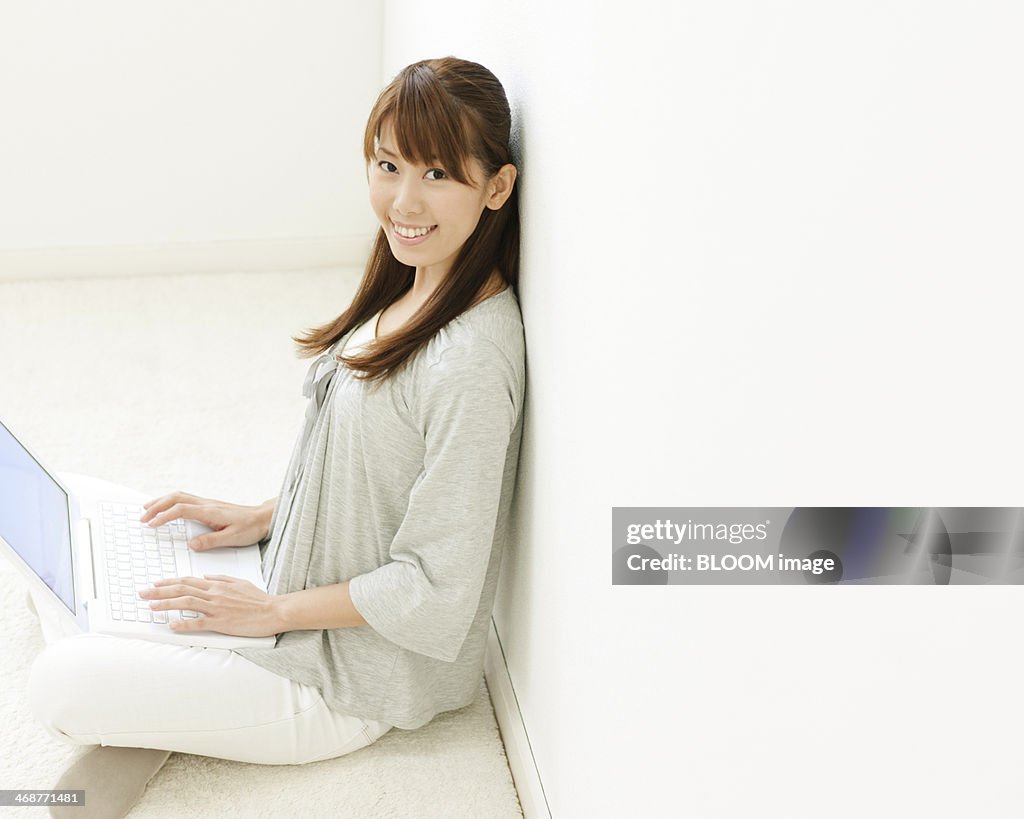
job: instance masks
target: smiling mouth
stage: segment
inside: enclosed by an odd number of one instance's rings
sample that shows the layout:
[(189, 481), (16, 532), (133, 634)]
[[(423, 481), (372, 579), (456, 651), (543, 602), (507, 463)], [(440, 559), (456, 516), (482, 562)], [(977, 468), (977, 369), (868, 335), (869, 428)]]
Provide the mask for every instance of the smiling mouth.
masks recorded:
[(437, 229), (437, 224), (428, 228), (410, 228), (398, 225), (392, 221), (392, 230), (398, 236), (404, 239), (411, 240), (423, 238)]

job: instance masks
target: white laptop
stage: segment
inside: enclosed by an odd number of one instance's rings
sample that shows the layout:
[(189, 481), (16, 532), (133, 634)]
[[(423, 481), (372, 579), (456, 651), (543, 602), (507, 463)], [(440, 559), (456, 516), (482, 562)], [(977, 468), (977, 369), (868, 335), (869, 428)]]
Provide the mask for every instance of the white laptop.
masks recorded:
[(139, 493), (88, 493), (74, 490), (49, 469), (0, 420), (0, 549), (33, 587), (54, 601), (62, 619), (80, 631), (153, 640), (181, 645), (226, 648), (269, 647), (276, 643), (276, 636), (240, 637), (206, 630), (176, 633), (167, 624), (174, 619), (194, 619), (198, 613), (178, 610), (150, 611), (149, 601), (138, 597), (138, 590), (158, 578), (219, 574), (244, 578), (266, 591), (258, 544), (194, 552), (186, 546), (192, 537), (212, 529), (196, 521), (180, 519), (154, 529), (138, 521), (143, 511)]

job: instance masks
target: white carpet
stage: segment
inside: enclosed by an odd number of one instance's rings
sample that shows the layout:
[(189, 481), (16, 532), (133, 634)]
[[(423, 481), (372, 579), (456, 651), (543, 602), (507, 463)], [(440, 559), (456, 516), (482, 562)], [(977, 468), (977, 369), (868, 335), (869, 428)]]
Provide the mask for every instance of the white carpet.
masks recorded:
[[(309, 361), (296, 358), (290, 336), (339, 314), (352, 298), (360, 270), (319, 270), (282, 273), (0, 282), (0, 416), (55, 470), (88, 474), (157, 495), (178, 489), (242, 503), (257, 503), (276, 494), (305, 408), (300, 386)], [(522, 815), (483, 678), (474, 704), (442, 715), (416, 732), (395, 729), (373, 745), (337, 759), (301, 766), (262, 766), (175, 753), (151, 783), (130, 817), (308, 816), (313, 817), (518, 817)], [(6, 729), (0, 738), (0, 789), (48, 789), (80, 749), (58, 743), (33, 721), (26, 705), (25, 684), (32, 661), (44, 645), (37, 623), (25, 607), (21, 579), (0, 559), (0, 627), (4, 662), (0, 666), (0, 716)], [(4, 808), (4, 815), (41, 817), (45, 811), (37, 808)]]

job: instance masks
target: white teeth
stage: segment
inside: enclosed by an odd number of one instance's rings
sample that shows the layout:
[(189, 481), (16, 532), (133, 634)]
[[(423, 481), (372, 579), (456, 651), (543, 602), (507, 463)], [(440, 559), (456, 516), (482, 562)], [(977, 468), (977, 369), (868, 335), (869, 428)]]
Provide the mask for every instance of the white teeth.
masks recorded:
[(396, 232), (400, 235), (406, 238), (415, 238), (424, 235), (429, 232), (432, 228), (408, 229), (395, 225), (394, 225)]

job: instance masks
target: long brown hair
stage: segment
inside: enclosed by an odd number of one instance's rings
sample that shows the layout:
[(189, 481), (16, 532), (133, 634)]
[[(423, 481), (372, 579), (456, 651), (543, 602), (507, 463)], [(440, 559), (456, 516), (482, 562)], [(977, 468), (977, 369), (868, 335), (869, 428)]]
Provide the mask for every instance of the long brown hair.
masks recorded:
[[(450, 57), (420, 61), (404, 68), (380, 94), (367, 120), (363, 148), (367, 165), (374, 159), (382, 125), (387, 120), (392, 124), (400, 153), (409, 160), (425, 163), (440, 160), (447, 174), (460, 183), (471, 184), (465, 165), (470, 156), (479, 160), (488, 180), (505, 164), (511, 164), (511, 112), (503, 87), (490, 71), (477, 63)], [(339, 361), (357, 371), (356, 377), (367, 381), (382, 380), (397, 372), (437, 331), (472, 305), (495, 268), (518, 297), (519, 234), (518, 184), (513, 184), (511, 193), (499, 210), (484, 209), (476, 228), (458, 252), (447, 276), (402, 329), (384, 339), (371, 340), (360, 355), (338, 356)], [(338, 339), (404, 294), (414, 283), (415, 268), (395, 259), (382, 226), (378, 231), (358, 290), (349, 308), (332, 321), (292, 339), (300, 346), (299, 358), (307, 358), (326, 352)]]

